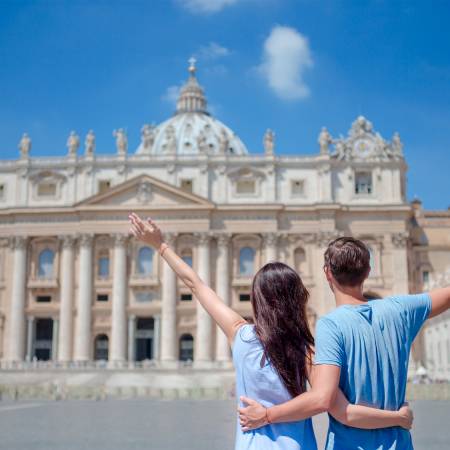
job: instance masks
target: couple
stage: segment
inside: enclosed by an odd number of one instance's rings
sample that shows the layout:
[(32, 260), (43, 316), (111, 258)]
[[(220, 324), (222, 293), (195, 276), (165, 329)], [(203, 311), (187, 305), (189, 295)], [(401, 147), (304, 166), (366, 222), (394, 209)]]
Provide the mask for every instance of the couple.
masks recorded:
[[(370, 254), (363, 242), (347, 237), (339, 238), (330, 243), (325, 253), (324, 273), (336, 299), (336, 309), (317, 322), (315, 344), (307, 323), (306, 308), (309, 294), (297, 273), (282, 262), (268, 263), (259, 270), (253, 280), (251, 297), (254, 325), (247, 323), (240, 315), (224, 304), (212, 289), (203, 283), (196, 273), (165, 243), (162, 232), (152, 220), (143, 221), (136, 214), (130, 214), (131, 234), (155, 248), (225, 333), (231, 346), (236, 373), (236, 387), (240, 402), (235, 450), (316, 450), (317, 446), (310, 417), (326, 411), (331, 414), (326, 450), (411, 450), (413, 446), (409, 430), (412, 424), (412, 412), (404, 405), (409, 355), (412, 342), (427, 318), (440, 314), (450, 307), (450, 288), (438, 289), (426, 294), (394, 296), (379, 300), (367, 301), (363, 295), (363, 284), (370, 271)], [(311, 386), (310, 391), (305, 390), (308, 382)]]

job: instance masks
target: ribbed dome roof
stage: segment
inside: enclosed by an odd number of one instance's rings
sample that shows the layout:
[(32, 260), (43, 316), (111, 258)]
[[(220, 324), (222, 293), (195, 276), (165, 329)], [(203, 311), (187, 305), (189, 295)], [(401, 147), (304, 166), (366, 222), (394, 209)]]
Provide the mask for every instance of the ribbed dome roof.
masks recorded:
[(207, 101), (203, 90), (196, 78), (195, 59), (190, 59), (189, 78), (185, 85), (180, 89), (180, 93), (177, 103), (177, 110), (173, 117), (165, 121), (154, 128), (146, 127), (147, 138), (139, 147), (135, 153), (142, 154), (206, 154), (204, 153), (243, 155), (248, 154), (246, 147), (234, 132), (221, 122), (210, 115), (207, 111)]

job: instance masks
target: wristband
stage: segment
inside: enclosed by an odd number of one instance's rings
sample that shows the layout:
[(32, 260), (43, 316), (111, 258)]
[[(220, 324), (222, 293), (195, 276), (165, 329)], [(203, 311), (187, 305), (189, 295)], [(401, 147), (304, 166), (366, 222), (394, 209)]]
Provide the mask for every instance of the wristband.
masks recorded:
[(265, 417), (267, 424), (271, 424), (272, 423), (269, 417), (269, 408), (266, 407), (265, 409), (266, 413)]
[(166, 243), (163, 242), (160, 247), (159, 252), (161, 257), (162, 257), (164, 253), (169, 247)]

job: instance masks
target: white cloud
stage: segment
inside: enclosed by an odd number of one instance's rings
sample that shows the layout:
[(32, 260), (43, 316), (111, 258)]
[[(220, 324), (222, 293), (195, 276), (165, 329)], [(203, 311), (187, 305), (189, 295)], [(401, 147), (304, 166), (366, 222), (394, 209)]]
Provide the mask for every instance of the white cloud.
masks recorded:
[(210, 42), (207, 46), (201, 46), (199, 50), (196, 52), (195, 56), (200, 59), (209, 60), (214, 60), (219, 58), (228, 56), (231, 52), (229, 49), (214, 42)]
[(165, 93), (162, 97), (163, 100), (169, 103), (174, 106), (176, 106), (176, 103), (179, 96), (180, 90), (180, 86), (174, 85), (168, 87)]
[(274, 91), (277, 96), (285, 100), (296, 100), (304, 98), (309, 95), (309, 89), (303, 80), (304, 71), (313, 65), (308, 39), (295, 29), (290, 27), (282, 26), (275, 26), (266, 40), (264, 44), (263, 60), (258, 69), (268, 83), (269, 87)]
[(177, 0), (181, 5), (193, 13), (202, 14), (214, 13), (219, 12), (226, 7), (237, 3), (241, 0)]

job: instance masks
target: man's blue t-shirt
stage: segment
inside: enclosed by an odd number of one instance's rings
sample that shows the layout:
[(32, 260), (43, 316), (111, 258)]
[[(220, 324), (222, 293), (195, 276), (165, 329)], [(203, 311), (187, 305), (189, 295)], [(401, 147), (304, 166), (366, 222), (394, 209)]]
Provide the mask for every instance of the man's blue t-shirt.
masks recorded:
[[(368, 405), (387, 410), (399, 410), (405, 399), (409, 354), (412, 343), (431, 310), (431, 298), (428, 294), (396, 296), (371, 301), (363, 305), (342, 305), (319, 320), (316, 329), (316, 347), (315, 364), (338, 365), (341, 369), (339, 387), (352, 404)], [(374, 430), (365, 430), (353, 428), (343, 425), (330, 416), (330, 422), (326, 450), (412, 450), (413, 446), (409, 431), (396, 427)]]

